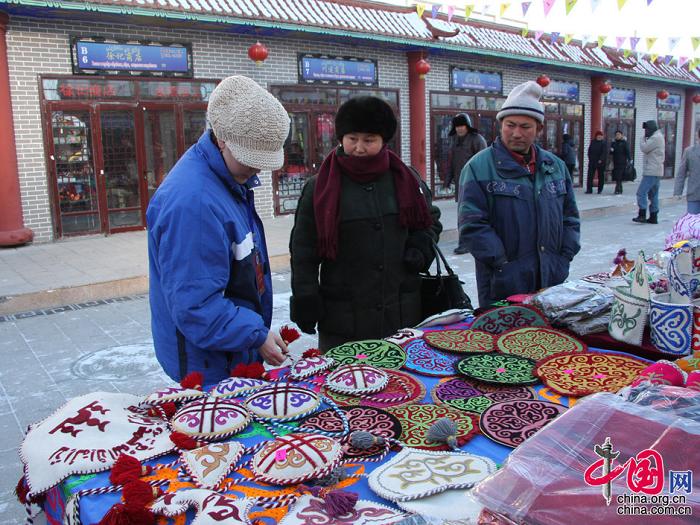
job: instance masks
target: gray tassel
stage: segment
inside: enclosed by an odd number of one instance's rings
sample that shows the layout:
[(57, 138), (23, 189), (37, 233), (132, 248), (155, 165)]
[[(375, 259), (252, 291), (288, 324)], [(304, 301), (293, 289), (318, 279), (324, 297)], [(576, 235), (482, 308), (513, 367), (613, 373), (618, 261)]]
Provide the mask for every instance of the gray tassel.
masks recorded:
[(458, 450), (457, 441), (457, 434), (458, 430), (457, 425), (454, 421), (447, 417), (444, 417), (435, 422), (429, 429), (427, 433), (427, 440), (438, 443), (445, 443), (453, 450)]
[(312, 482), (313, 485), (325, 487), (329, 486), (333, 486), (340, 482), (348, 477), (346, 469), (341, 466), (334, 469), (330, 474), (323, 478), (318, 479)]
[(370, 449), (373, 445), (384, 445), (386, 441), (383, 437), (374, 435), (369, 432), (363, 431), (355, 431), (350, 434), (350, 441), (352, 446), (358, 449), (362, 450), (366, 450)]

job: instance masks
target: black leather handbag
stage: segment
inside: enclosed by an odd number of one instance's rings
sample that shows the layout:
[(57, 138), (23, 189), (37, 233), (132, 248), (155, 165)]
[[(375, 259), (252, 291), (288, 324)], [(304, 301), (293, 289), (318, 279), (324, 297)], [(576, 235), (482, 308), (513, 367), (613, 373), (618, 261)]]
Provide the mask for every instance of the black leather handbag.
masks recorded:
[[(437, 245), (433, 242), (433, 248), (436, 255), (436, 275), (427, 274), (421, 274), (421, 287), (422, 315), (424, 319), (433, 315), (452, 309), (472, 309), (471, 301), (462, 288), (462, 283), (447, 262), (445, 257)], [(441, 268), (441, 260), (447, 273), (443, 274)]]
[(636, 179), (637, 173), (636, 175), (636, 170), (634, 166), (629, 160), (625, 167), (623, 174), (623, 181), (633, 181)]

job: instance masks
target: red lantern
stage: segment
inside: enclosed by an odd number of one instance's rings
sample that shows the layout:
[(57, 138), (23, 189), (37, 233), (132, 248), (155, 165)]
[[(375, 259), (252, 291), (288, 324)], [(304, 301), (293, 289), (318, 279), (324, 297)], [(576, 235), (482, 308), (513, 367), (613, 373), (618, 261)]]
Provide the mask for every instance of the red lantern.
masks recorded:
[(700, 103), (700, 94), (695, 94), (692, 98), (693, 103), (697, 103), (696, 104)]
[(536, 80), (537, 84), (544, 88), (548, 86), (550, 84), (550, 80), (548, 76), (543, 74), (539, 76), (538, 76)]
[(659, 100), (663, 100), (667, 99), (669, 95), (668, 91), (661, 89), (663, 90), (661, 90), (657, 92), (657, 97)]
[(256, 65), (260, 65), (263, 61), (267, 59), (269, 53), (267, 49), (264, 45), (257, 41), (255, 44), (248, 48), (248, 55), (250, 59), (254, 61)]
[(605, 82), (599, 86), (599, 89), (600, 93), (605, 94), (609, 93), (613, 88), (611, 84), (607, 81)]
[(416, 71), (419, 75), (420, 80), (425, 78), (425, 77), (429, 72), (431, 68), (429, 63), (424, 59), (421, 58), (416, 64)]

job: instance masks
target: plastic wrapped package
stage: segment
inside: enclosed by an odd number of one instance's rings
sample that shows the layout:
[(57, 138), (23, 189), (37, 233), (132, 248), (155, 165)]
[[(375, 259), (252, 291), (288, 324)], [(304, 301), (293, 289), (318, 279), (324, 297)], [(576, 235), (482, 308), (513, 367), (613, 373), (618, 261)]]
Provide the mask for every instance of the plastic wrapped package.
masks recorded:
[[(618, 393), (623, 399), (642, 406), (646, 406), (659, 411), (667, 412), (675, 416), (690, 419), (700, 424), (700, 392), (689, 388), (659, 384), (644, 383), (634, 387), (626, 387)], [(700, 516), (697, 521), (700, 522)]]
[[(517, 448), (508, 458), (501, 469), (483, 481), (472, 491), (477, 500), (488, 509), (517, 523), (544, 525), (597, 524), (664, 524), (669, 525), (698, 523), (700, 516), (700, 424), (669, 411), (661, 411), (625, 400), (621, 397), (610, 393), (600, 393), (581, 399), (577, 404)], [(627, 465), (610, 483), (610, 504), (605, 500), (605, 484), (587, 484), (585, 477), (587, 470), (591, 480), (603, 477), (602, 452), (607, 437), (610, 441), (612, 452), (620, 452), (609, 468)], [(692, 485), (670, 494), (670, 471), (680, 473), (693, 471)], [(650, 467), (661, 466), (647, 457), (659, 454), (663, 462), (662, 475), (658, 478)], [(685, 503), (664, 505), (663, 499), (681, 495), (685, 498)], [(663, 491), (655, 496), (651, 493), (660, 486), (663, 482)], [(663, 498), (659, 504), (651, 503), (653, 497)], [(640, 497), (647, 497), (646, 505)], [(685, 514), (672, 516), (672, 512)]]

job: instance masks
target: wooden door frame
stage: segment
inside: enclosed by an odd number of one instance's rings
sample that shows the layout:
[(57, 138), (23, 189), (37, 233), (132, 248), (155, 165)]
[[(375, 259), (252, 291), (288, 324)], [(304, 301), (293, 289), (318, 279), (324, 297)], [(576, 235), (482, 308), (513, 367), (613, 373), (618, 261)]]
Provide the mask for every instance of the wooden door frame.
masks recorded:
[[(54, 227), (54, 235), (59, 238), (66, 237), (74, 237), (88, 234), (105, 233), (103, 226), (102, 213), (103, 205), (100, 198), (98, 163), (95, 152), (95, 143), (97, 139), (94, 118), (94, 103), (87, 101), (83, 102), (75, 101), (45, 101), (42, 109), (44, 144), (46, 154), (45, 159), (48, 177), (47, 183)], [(75, 212), (70, 215), (96, 215), (101, 228), (98, 232), (63, 233), (63, 228), (58, 186), (54, 140), (52, 122), (52, 112), (86, 111), (88, 115), (90, 128), (90, 139), (92, 143), (91, 160), (95, 185), (97, 210), (88, 212)]]
[[(139, 137), (143, 138), (143, 118), (139, 119), (138, 114), (139, 104), (135, 102), (131, 103), (121, 103), (99, 102), (95, 104), (94, 118), (97, 124), (98, 142), (98, 146), (96, 154), (99, 160), (101, 185), (101, 190), (104, 201), (104, 205), (105, 215), (104, 219), (105, 233), (109, 234), (141, 230), (146, 229), (145, 215), (145, 211), (142, 200), (142, 175), (144, 171), (144, 158), (138, 143)], [(137, 171), (139, 194), (139, 208), (141, 220), (141, 225), (110, 228), (109, 221), (109, 217), (110, 209), (107, 204), (106, 185), (106, 176), (104, 172), (104, 159), (102, 137), (101, 116), (104, 111), (124, 111), (131, 110), (134, 118), (134, 150), (136, 154)], [(131, 211), (132, 207), (126, 209)]]

